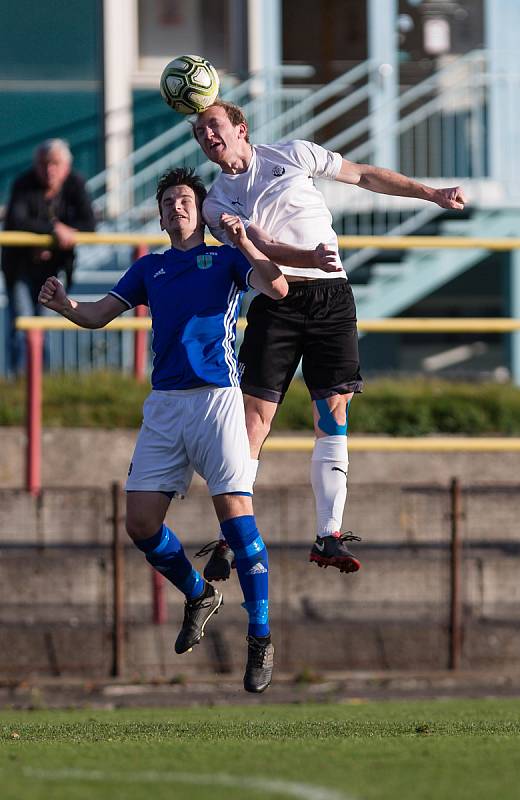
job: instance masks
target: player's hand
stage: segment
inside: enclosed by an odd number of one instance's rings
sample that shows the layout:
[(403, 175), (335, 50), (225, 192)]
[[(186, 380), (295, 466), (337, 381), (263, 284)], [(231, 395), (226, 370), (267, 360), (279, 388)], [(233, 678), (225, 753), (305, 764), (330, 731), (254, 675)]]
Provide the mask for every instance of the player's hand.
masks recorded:
[(467, 200), (461, 187), (453, 187), (451, 188), (437, 189), (435, 201), (441, 208), (456, 210), (463, 210), (467, 201)]
[(76, 243), (76, 230), (58, 220), (54, 223), (54, 227), (53, 229), (56, 240), (60, 249), (72, 249)]
[(239, 246), (243, 242), (247, 240), (247, 235), (242, 220), (237, 216), (223, 213), (220, 218), (220, 223), (223, 230), (229, 239), (235, 246)]
[(38, 302), (51, 310), (59, 311), (66, 305), (67, 297), (65, 290), (62, 284), (55, 276), (48, 278), (42, 286), (38, 296)]
[(338, 255), (335, 250), (334, 250), (324, 243), (320, 243), (315, 249), (314, 253), (315, 255), (315, 266), (326, 272), (342, 272), (343, 268), (339, 261)]

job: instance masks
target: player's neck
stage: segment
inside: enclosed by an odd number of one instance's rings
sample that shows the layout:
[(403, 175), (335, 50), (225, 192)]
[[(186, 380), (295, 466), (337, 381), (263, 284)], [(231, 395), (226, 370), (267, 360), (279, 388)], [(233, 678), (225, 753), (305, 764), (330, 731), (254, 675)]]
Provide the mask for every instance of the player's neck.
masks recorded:
[(244, 142), (244, 145), (240, 152), (237, 153), (224, 163), (220, 163), (221, 171), (227, 174), (238, 174), (247, 171), (252, 157), (252, 146), (248, 143)]
[(186, 251), (204, 244), (204, 235), (202, 230), (198, 230), (187, 236), (186, 236), (181, 232), (170, 233), (170, 239), (172, 247), (179, 250)]

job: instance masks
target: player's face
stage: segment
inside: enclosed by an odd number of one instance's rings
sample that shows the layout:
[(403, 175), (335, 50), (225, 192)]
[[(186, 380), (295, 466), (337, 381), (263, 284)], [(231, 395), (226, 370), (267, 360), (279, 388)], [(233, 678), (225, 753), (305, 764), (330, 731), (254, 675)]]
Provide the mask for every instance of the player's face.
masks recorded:
[(193, 190), (187, 186), (181, 185), (167, 188), (164, 193), (161, 200), (161, 214), (160, 218), (161, 228), (171, 235), (186, 238), (204, 227), (198, 201)]
[(213, 106), (198, 115), (195, 124), (195, 133), (197, 140), (205, 154), (210, 160), (218, 164), (223, 164), (240, 154), (241, 143), (245, 141), (246, 126), (242, 124), (234, 126), (228, 117), (224, 108), (217, 106)]
[(35, 163), (35, 166), (38, 176), (45, 187), (53, 191), (59, 191), (70, 172), (70, 160), (67, 154), (59, 149), (55, 149), (44, 153), (39, 153)]

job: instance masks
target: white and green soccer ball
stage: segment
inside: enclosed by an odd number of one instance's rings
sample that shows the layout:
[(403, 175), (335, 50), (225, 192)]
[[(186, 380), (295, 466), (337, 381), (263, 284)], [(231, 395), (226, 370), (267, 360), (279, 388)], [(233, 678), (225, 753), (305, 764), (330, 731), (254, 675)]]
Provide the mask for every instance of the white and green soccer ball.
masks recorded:
[(174, 110), (183, 114), (193, 114), (200, 113), (213, 104), (218, 94), (219, 88), (219, 79), (217, 71), (207, 59), (196, 55), (184, 55), (176, 58), (167, 64), (162, 73), (160, 81), (160, 88), (161, 94), (166, 103)]

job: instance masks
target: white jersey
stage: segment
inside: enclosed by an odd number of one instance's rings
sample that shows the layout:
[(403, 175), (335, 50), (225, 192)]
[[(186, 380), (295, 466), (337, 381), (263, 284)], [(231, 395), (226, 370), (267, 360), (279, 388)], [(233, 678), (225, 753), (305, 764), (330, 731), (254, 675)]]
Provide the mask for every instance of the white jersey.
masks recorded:
[[(314, 249), (321, 241), (337, 252), (340, 266), (337, 237), (332, 227), (332, 217), (321, 193), (314, 184), (313, 178), (335, 179), (341, 168), (342, 156), (313, 143), (301, 140), (290, 142), (272, 145), (256, 145), (252, 147), (252, 157), (246, 171), (236, 174), (220, 173), (203, 204), (203, 215), (213, 235), (220, 241), (229, 243), (219, 223), (221, 213), (230, 213), (241, 217), (246, 227), (253, 222), (267, 232), (273, 239), (305, 249)], [(313, 268), (300, 268), (279, 265), (282, 272), (289, 275), (311, 278), (337, 279), (346, 273), (327, 272)]]

